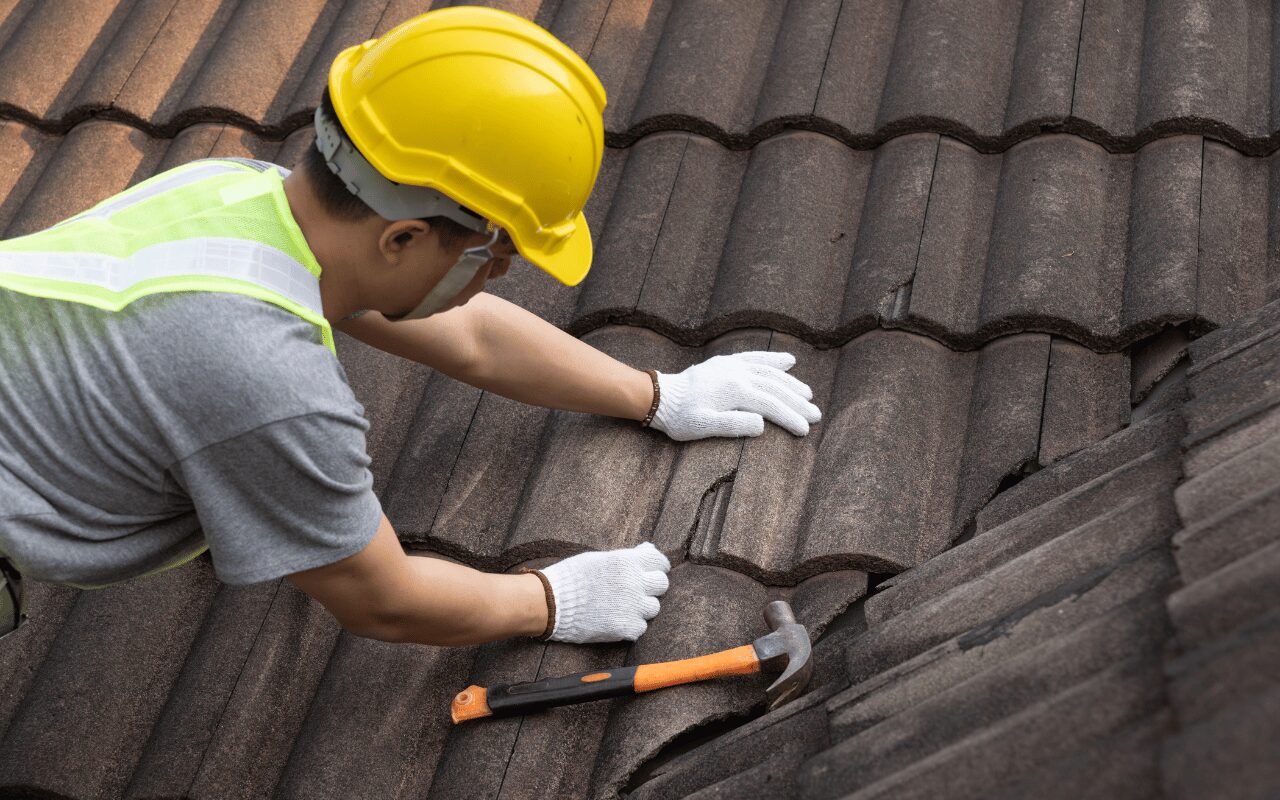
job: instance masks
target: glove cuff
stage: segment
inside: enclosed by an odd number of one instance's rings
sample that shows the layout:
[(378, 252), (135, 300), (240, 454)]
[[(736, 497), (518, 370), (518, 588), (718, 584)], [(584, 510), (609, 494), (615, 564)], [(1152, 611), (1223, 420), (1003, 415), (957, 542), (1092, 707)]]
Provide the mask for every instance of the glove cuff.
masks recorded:
[(658, 387), (656, 394), (660, 392), (661, 401), (656, 408), (652, 422), (652, 426), (670, 435), (672, 425), (686, 399), (687, 393), (687, 379), (681, 374), (665, 374), (655, 371)]
[(547, 566), (543, 571), (553, 598), (549, 607), (549, 615), (553, 617), (551, 630), (546, 637), (557, 641), (578, 641), (579, 612), (589, 605), (592, 599), (572, 564), (568, 567), (564, 566), (570, 559)]
[(525, 568), (521, 572), (535, 574), (543, 586), (548, 613), (546, 626), (542, 634), (536, 638), (544, 641), (548, 641), (555, 631), (557, 616), (557, 606), (554, 593), (549, 580), (541, 570)]
[(642, 427), (649, 427), (660, 404), (661, 392), (658, 374), (656, 370), (651, 369), (646, 371), (650, 377), (653, 385), (653, 398), (647, 414), (641, 423)]

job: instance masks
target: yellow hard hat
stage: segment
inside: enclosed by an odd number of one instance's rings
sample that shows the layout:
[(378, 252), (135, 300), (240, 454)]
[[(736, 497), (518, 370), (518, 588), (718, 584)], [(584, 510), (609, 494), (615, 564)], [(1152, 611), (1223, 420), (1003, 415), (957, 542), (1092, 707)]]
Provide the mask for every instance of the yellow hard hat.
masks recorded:
[(367, 204), (386, 217), (429, 216), (412, 197), (418, 186), (436, 190), (457, 206), (450, 217), (498, 225), (508, 232), (520, 254), (567, 285), (576, 285), (588, 272), (592, 255), (590, 233), (582, 212), (597, 176), (604, 151), (605, 90), (590, 67), (568, 47), (534, 23), (508, 13), (485, 8), (463, 7), (426, 12), (395, 27), (380, 38), (343, 50), (329, 72), (329, 91), (338, 120), (357, 151), (389, 185), (354, 175), (355, 167), (340, 163), (341, 142), (317, 122), (317, 134), (330, 165)]

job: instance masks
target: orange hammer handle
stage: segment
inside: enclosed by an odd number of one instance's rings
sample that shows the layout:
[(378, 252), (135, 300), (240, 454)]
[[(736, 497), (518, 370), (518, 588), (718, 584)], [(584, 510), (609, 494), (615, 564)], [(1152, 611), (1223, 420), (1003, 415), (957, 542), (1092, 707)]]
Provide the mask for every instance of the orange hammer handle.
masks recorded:
[(753, 645), (747, 645), (696, 658), (542, 679), (524, 683), (491, 687), (469, 686), (454, 698), (451, 709), (453, 721), (457, 723), (483, 717), (531, 713), (555, 706), (626, 695), (724, 676), (748, 674), (759, 671), (760, 663)]
[(677, 685), (725, 676), (749, 674), (760, 671), (760, 663), (753, 646), (749, 644), (735, 648), (699, 657), (661, 663), (640, 665), (635, 668), (634, 687), (635, 692), (645, 692)]

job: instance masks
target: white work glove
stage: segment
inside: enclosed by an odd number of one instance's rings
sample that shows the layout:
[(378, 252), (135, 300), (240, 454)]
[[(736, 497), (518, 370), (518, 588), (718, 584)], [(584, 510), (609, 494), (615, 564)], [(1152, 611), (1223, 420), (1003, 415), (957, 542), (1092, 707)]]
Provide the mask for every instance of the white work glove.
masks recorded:
[(636, 640), (646, 631), (648, 623), (660, 610), (659, 596), (667, 592), (670, 561), (652, 544), (647, 542), (633, 548), (579, 554), (540, 570), (549, 582), (555, 602), (555, 624), (549, 640), (578, 643)]
[(684, 441), (715, 436), (758, 436), (763, 432), (765, 418), (796, 435), (807, 435), (810, 425), (821, 419), (821, 412), (811, 401), (813, 393), (807, 384), (786, 373), (795, 363), (795, 356), (785, 352), (753, 351), (712, 357), (677, 374), (658, 373), (659, 404), (651, 424), (674, 439)]

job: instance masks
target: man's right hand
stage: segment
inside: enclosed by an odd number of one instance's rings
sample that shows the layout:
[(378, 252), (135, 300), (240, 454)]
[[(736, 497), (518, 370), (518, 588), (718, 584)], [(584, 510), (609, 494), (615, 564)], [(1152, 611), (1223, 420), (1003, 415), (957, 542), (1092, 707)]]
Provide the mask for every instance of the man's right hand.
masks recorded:
[(550, 640), (578, 643), (636, 640), (647, 630), (648, 621), (657, 615), (660, 609), (659, 597), (667, 591), (670, 562), (653, 544), (646, 542), (633, 548), (579, 554), (540, 570), (548, 578), (555, 601), (555, 625)]
[[(288, 575), (289, 581), (323, 605), (350, 633), (387, 641), (442, 645), (476, 644), (514, 636), (540, 636), (546, 630), (549, 614), (542, 582), (534, 574), (493, 574), (428, 556), (407, 556), (385, 514), (371, 542), (359, 553), (324, 566)], [(670, 561), (650, 543), (633, 548), (580, 554), (540, 570), (550, 583), (557, 607), (551, 639), (570, 642), (595, 642), (638, 639), (659, 609), (658, 597), (667, 590)]]

